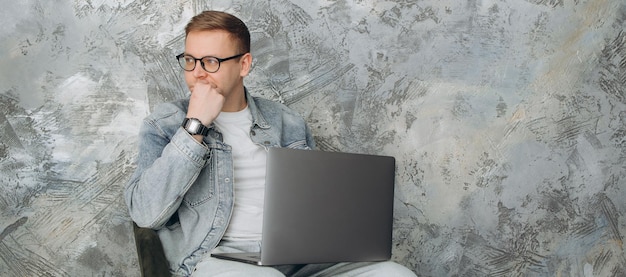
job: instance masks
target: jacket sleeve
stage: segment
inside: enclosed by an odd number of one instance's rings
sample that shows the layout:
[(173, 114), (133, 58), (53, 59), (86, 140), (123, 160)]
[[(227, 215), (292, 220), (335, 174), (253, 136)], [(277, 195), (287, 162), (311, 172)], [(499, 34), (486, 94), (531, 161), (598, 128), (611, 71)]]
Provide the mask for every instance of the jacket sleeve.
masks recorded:
[(124, 197), (132, 219), (138, 226), (148, 228), (161, 229), (178, 209), (186, 192), (194, 182), (209, 158), (210, 149), (195, 140), (181, 127), (169, 131), (174, 134), (167, 136), (168, 132), (159, 127), (156, 120), (145, 119), (139, 134), (139, 145), (136, 170), (125, 187)]

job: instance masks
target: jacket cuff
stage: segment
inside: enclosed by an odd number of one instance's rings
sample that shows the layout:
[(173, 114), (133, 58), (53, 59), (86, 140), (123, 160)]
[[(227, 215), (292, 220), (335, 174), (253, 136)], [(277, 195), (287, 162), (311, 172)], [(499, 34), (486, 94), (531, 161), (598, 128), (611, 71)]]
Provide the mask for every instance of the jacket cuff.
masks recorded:
[(200, 143), (193, 138), (190, 134), (181, 127), (179, 127), (175, 134), (172, 138), (171, 143), (175, 148), (200, 167), (204, 165), (209, 156), (210, 151), (204, 142)]

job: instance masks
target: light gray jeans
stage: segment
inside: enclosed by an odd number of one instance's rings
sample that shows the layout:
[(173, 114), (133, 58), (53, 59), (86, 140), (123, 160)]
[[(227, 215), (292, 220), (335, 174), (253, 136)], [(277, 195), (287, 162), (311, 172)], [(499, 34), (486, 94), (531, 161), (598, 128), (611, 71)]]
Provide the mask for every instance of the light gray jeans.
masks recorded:
[[(315, 276), (337, 276), (341, 277), (358, 276), (417, 276), (413, 272), (403, 266), (391, 261), (377, 262), (365, 262), (318, 264), (273, 266), (273, 267), (260, 266), (210, 257), (210, 255), (206, 255), (196, 266), (192, 274), (193, 277), (214, 276), (258, 276), (277, 277), (290, 276), (294, 277)], [(220, 244), (213, 252), (217, 253), (234, 252), (258, 252), (260, 249), (260, 242), (228, 242), (222, 241)]]

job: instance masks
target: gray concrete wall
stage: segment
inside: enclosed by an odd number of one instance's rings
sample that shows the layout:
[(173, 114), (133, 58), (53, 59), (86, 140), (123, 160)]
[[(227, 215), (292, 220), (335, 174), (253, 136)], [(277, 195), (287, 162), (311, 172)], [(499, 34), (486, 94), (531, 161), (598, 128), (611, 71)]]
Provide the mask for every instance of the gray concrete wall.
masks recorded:
[(426, 276), (626, 276), (626, 254), (623, 243), (626, 227), (626, 3), (621, 0), (425, 0), (361, 1), (259, 0), (255, 1), (131, 0), (74, 1), (20, 0), (3, 2), (0, 15), (0, 276), (135, 276), (139, 274), (130, 223), (121, 194), (136, 155), (137, 127), (155, 104), (187, 96), (182, 75), (173, 57), (183, 49), (182, 29), (191, 16), (207, 8), (233, 12), (249, 24), (253, 38), (254, 68), (246, 83), (254, 94), (283, 101), (307, 119), (322, 150), (385, 154), (397, 157), (397, 185), (393, 259)]

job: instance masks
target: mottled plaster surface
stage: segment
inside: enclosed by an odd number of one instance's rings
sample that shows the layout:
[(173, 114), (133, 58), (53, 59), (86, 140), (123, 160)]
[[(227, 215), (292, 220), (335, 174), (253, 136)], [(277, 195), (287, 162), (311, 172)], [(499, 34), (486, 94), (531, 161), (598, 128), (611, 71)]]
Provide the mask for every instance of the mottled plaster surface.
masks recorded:
[(423, 276), (626, 276), (626, 254), (623, 243), (626, 226), (626, 3), (620, 0), (386, 1), (243, 1), (29, 0), (6, 2), (0, 11), (0, 276), (139, 276), (130, 222), (121, 197), (123, 187), (133, 168), (139, 122), (156, 104), (188, 95), (173, 56), (183, 50), (182, 29), (190, 17), (206, 8), (230, 11), (244, 20), (252, 30), (254, 66), (246, 84), (253, 93), (283, 102), (300, 112), (310, 124), (321, 150), (395, 155), (397, 161), (394, 245), (393, 258)]

